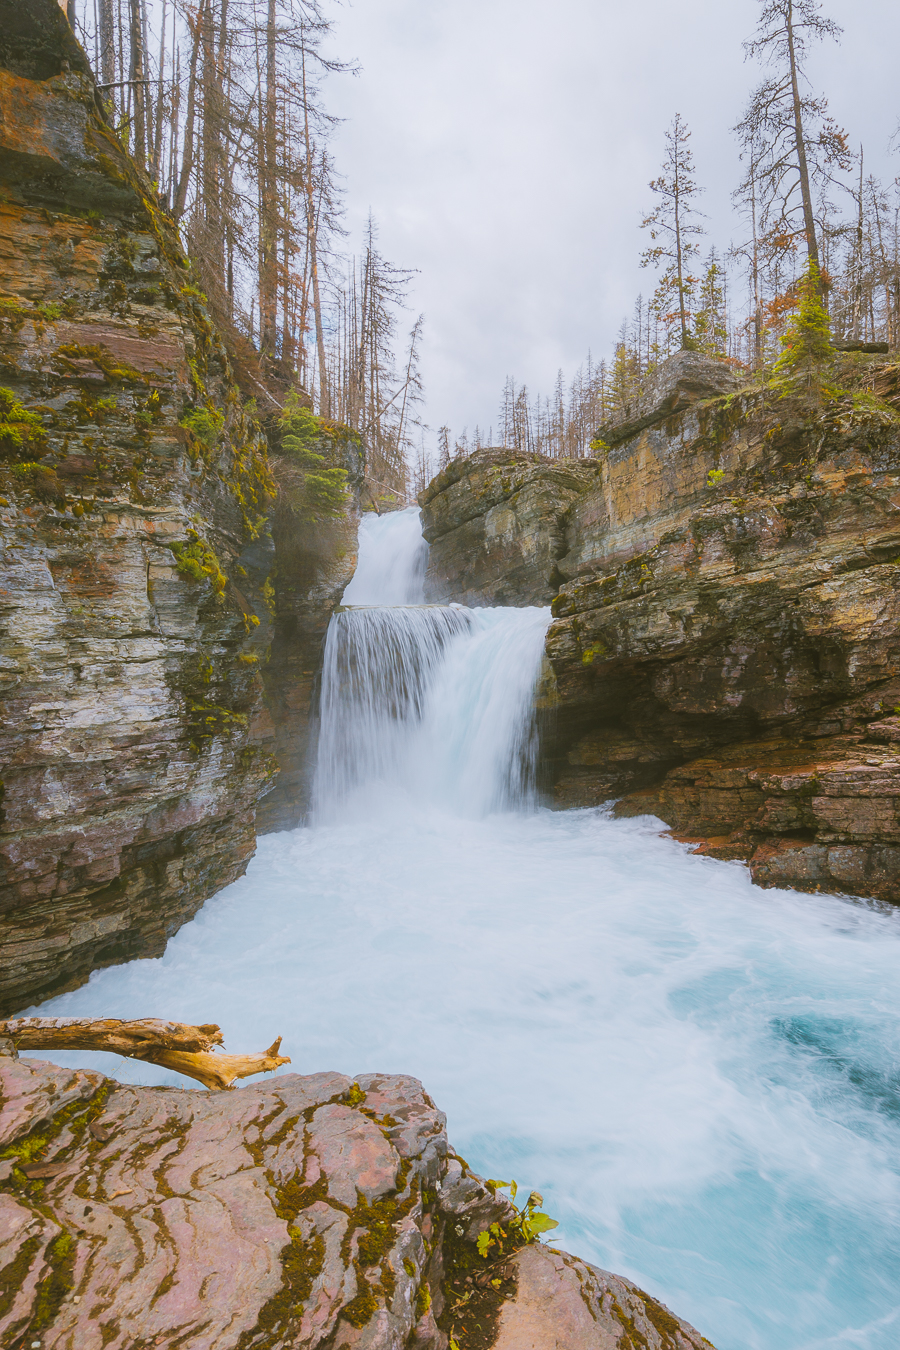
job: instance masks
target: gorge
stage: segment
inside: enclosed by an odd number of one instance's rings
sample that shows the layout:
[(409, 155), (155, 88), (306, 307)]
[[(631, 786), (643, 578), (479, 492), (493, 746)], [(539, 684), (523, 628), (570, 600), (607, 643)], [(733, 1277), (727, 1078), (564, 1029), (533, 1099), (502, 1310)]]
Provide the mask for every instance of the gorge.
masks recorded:
[[(115, 1136), (63, 1134), (66, 1165), (117, 1167), (117, 1136), (131, 1161), (104, 1200), (114, 1252), (127, 1253), (146, 1208), (210, 1203), (240, 1213), (242, 1173), (259, 1170), (246, 1286), (236, 1261), (221, 1349), (295, 1342), (301, 1331), (256, 1324), (295, 1265), (266, 1251), (303, 1214), (303, 1242), (325, 1243), (341, 1289), (306, 1291), (303, 1343), (447, 1349), (447, 1331), (428, 1320), (427, 1244), (471, 1200), (483, 1220), (509, 1213), (449, 1150), (443, 1120), (414, 1073), (450, 1114), (449, 1136), (477, 1172), (539, 1187), (565, 1246), (636, 1283), (548, 1254), (591, 1292), (583, 1305), (620, 1350), (682, 1350), (700, 1339), (685, 1323), (669, 1335), (660, 1298), (725, 1350), (894, 1347), (898, 1322), (897, 909), (900, 898), (899, 366), (850, 354), (840, 358), (845, 391), (826, 415), (739, 380), (728, 365), (686, 351), (666, 362), (627, 420), (601, 428), (591, 457), (563, 461), (497, 448), (451, 462), (408, 510), (361, 514), (362, 446), (349, 435), (330, 438), (352, 491), (341, 517), (313, 522), (291, 507), (292, 468), (254, 358), (216, 330), (172, 225), (109, 125), (85, 60), (54, 0), (3, 4), (1, 41), (0, 452), (4, 632), (2, 1013), (220, 1020), (231, 1051), (256, 1050), (281, 1030), (295, 1073), (209, 1099), (152, 1066), (69, 1053), (0, 1063), (40, 1119), (109, 1091)], [(339, 1157), (345, 1128), (378, 1175), (364, 1200), (422, 1201), (386, 1275), (354, 1274), (346, 1222), (357, 1196), (351, 1167), (328, 1215), (306, 1156)], [(164, 1345), (185, 1311), (163, 1221), (157, 1262), (99, 1328), (68, 1304), (40, 1344), (133, 1345), (141, 1315)], [(175, 1184), (151, 1152), (156, 1109), (198, 1162)], [(62, 1176), (28, 1202), (55, 1197), (89, 1248), (86, 1178)], [(0, 1200), (18, 1205), (14, 1144), (0, 1163)], [(277, 1189), (303, 1173), (303, 1205), (290, 1209)]]

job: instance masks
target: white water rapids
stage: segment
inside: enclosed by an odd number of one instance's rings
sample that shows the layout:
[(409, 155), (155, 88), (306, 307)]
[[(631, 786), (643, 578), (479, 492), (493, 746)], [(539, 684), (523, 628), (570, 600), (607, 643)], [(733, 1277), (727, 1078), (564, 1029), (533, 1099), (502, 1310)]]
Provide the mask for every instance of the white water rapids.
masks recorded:
[[(164, 957), (96, 972), (86, 987), (42, 1005), (43, 1015), (156, 1016), (222, 1024), (230, 1051), (255, 1051), (283, 1032), (293, 1069), (416, 1073), (449, 1116), (449, 1138), (475, 1169), (541, 1190), (563, 1247), (630, 1277), (696, 1325), (721, 1350), (894, 1350), (900, 1342), (900, 925), (896, 912), (843, 899), (754, 889), (743, 866), (692, 856), (649, 819), (616, 822), (602, 809), (552, 813), (532, 801), (530, 702), (548, 616), (545, 611), (417, 607), (424, 559), (414, 510), (363, 522), (358, 573), (344, 597), (349, 606), (398, 605), (338, 613), (328, 634), (315, 824), (264, 838), (246, 876), (213, 898), (170, 942)], [(72, 1054), (47, 1057), (99, 1067), (133, 1083), (184, 1081), (133, 1061)]]

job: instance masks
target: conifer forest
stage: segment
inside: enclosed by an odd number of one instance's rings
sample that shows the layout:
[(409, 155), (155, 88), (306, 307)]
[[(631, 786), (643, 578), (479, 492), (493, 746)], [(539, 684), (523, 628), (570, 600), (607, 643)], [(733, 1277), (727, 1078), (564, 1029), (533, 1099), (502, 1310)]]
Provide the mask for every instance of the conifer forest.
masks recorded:
[(377, 221), (371, 218), (358, 252), (348, 249), (342, 198), (343, 180), (330, 143), (336, 120), (327, 103), (331, 77), (354, 73), (353, 54), (337, 55), (329, 0), (70, 0), (67, 13), (96, 70), (119, 135), (155, 182), (161, 204), (179, 226), (213, 316), (282, 407), (289, 390), (298, 389), (318, 418), (350, 427), (364, 442), (374, 500), (408, 500), (448, 461), (493, 444), (556, 456), (584, 456), (604, 422), (627, 416), (660, 361), (683, 347), (718, 357), (755, 379), (771, 371), (802, 296), (802, 278), (815, 269), (833, 343), (849, 351), (900, 346), (900, 176), (885, 182), (868, 172), (865, 147), (831, 117), (827, 95), (806, 77), (810, 53), (819, 44), (841, 43), (841, 28), (817, 0), (764, 0), (744, 46), (749, 90), (734, 136), (733, 234), (727, 239), (711, 239), (703, 211), (704, 165), (695, 161), (691, 129), (676, 107), (661, 139), (658, 175), (648, 184), (641, 263), (648, 280), (606, 354), (590, 353), (575, 373), (559, 371), (550, 389), (534, 390), (507, 377), (492, 427), (423, 427), (419, 354), (424, 320), (408, 306), (413, 272), (380, 251)]

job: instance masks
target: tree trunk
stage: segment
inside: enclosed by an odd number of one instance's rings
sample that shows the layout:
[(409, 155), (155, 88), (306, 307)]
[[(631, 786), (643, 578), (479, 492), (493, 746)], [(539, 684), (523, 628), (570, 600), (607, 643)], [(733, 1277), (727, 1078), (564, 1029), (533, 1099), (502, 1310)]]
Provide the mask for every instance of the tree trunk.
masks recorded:
[(112, 85), (116, 79), (115, 25), (112, 0), (99, 0), (99, 41), (101, 82), (106, 85)]
[(276, 0), (268, 0), (265, 42), (265, 94), (261, 143), (259, 262), (260, 351), (264, 361), (273, 359), (277, 346), (278, 208), (276, 186), (277, 162), (277, 87), (276, 48)]
[(787, 8), (785, 16), (789, 55), (793, 105), (795, 142), (800, 181), (808, 262), (818, 273), (819, 269), (819, 258), (803, 127), (793, 27), (793, 0), (787, 0)]
[(181, 171), (173, 203), (173, 216), (177, 222), (184, 213), (193, 170), (195, 147), (194, 129), (196, 109), (197, 67), (206, 8), (208, 0), (201, 0), (200, 8), (193, 22), (193, 38), (189, 70), (186, 117)]
[(145, 64), (143, 46), (143, 20), (141, 0), (129, 0), (130, 38), (130, 80), (132, 84), (133, 127), (134, 137), (132, 144), (134, 157), (141, 166), (145, 165), (146, 159), (145, 89), (143, 84)]

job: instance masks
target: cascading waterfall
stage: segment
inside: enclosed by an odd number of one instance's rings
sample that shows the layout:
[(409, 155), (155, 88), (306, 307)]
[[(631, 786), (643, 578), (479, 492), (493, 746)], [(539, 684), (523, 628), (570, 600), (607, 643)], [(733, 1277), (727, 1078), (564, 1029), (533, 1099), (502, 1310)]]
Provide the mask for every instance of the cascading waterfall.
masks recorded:
[[(353, 805), (355, 811), (397, 809), (397, 797), (407, 795), (469, 815), (526, 807), (533, 798), (538, 745), (532, 703), (550, 611), (535, 608), (472, 610), (459, 606), (416, 605), (396, 598), (421, 594), (422, 558), (418, 513), (412, 510), (364, 521), (360, 531), (360, 567), (328, 629), (322, 677), (321, 726), (315, 793), (317, 819), (336, 819)], [(369, 598), (366, 606), (345, 604), (350, 596)]]
[[(693, 1322), (721, 1350), (897, 1350), (900, 1320), (900, 914), (840, 898), (755, 889), (742, 866), (693, 855), (650, 818), (616, 821), (604, 809), (556, 812), (537, 807), (530, 789), (534, 749), (530, 702), (547, 620), (545, 611), (422, 607), (423, 550), (415, 510), (362, 522), (359, 568), (329, 635), (316, 820), (308, 827), (262, 838), (246, 875), (215, 897), (169, 941), (165, 956), (95, 972), (87, 986), (45, 1003), (43, 1015), (165, 1017), (221, 1023), (230, 1051), (254, 1050), (281, 1030), (295, 1071), (412, 1072), (448, 1113), (450, 1139), (476, 1170), (538, 1188), (560, 1227), (560, 1246), (630, 1277)], [(181, 1082), (153, 1066), (73, 1053), (48, 1056), (142, 1083)]]

